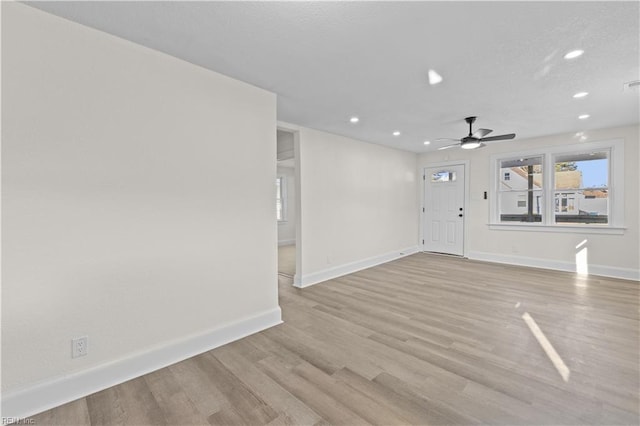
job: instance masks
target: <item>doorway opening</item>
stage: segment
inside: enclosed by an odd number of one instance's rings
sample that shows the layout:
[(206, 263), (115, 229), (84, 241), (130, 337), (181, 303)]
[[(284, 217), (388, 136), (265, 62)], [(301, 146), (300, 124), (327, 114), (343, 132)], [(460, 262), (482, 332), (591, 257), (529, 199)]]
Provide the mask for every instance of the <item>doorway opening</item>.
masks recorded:
[(297, 270), (296, 265), (297, 261), (296, 248), (298, 213), (298, 183), (296, 165), (296, 144), (297, 132), (277, 128), (277, 162), (276, 185), (276, 212), (278, 243), (278, 272), (279, 276), (293, 279)]

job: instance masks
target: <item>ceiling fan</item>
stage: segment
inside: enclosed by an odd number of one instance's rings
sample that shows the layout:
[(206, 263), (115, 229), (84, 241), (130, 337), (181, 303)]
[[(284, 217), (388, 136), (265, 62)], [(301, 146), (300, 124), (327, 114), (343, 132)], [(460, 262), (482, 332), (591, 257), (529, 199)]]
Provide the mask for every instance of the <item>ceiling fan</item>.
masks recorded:
[(474, 116), (470, 117), (466, 117), (465, 120), (469, 125), (469, 135), (461, 139), (443, 138), (436, 139), (437, 141), (448, 140), (460, 141), (458, 143), (437, 148), (440, 150), (451, 148), (457, 146), (459, 146), (464, 149), (475, 149), (484, 146), (484, 142), (487, 142), (513, 139), (516, 135), (513, 133), (489, 137), (484, 137), (494, 130), (488, 129), (479, 129), (472, 133), (472, 125), (475, 121), (477, 117)]

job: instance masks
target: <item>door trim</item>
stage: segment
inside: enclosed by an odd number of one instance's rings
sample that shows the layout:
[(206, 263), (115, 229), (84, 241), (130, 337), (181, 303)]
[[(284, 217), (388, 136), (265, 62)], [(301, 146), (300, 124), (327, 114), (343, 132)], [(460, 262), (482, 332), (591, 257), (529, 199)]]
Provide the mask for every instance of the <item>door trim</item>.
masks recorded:
[(455, 160), (451, 161), (426, 163), (421, 166), (423, 178), (423, 183), (421, 186), (421, 205), (419, 208), (420, 213), (419, 240), (419, 246), (422, 252), (425, 252), (424, 237), (424, 225), (425, 213), (423, 210), (426, 205), (425, 192), (426, 194), (426, 169), (460, 165), (464, 166), (465, 173), (464, 182), (464, 204), (465, 202), (463, 221), (463, 257), (467, 258), (469, 253), (468, 244), (468, 232), (467, 228), (469, 223), (468, 216), (470, 202), (469, 189), (470, 175), (469, 171), (470, 165), (470, 160)]

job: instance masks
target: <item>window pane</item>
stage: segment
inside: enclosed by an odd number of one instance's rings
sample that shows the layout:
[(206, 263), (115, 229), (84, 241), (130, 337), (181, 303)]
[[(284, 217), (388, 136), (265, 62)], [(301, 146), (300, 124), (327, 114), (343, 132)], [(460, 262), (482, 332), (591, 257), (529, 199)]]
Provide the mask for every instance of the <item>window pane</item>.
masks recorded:
[(608, 223), (609, 199), (608, 181), (609, 173), (609, 156), (607, 151), (578, 153), (559, 155), (555, 157), (555, 177), (554, 210), (556, 223)]
[(569, 190), (555, 191), (555, 223), (608, 223), (608, 217), (609, 203), (608, 190), (595, 189), (573, 191)]
[[(500, 183), (499, 187), (499, 191), (541, 190), (543, 185), (542, 164), (542, 157), (533, 157), (531, 158), (524, 158), (509, 160), (503, 160), (500, 162), (499, 179)], [(529, 179), (530, 174), (532, 178), (530, 183)]]
[(541, 222), (544, 209), (542, 189), (543, 181), (542, 156), (537, 157), (521, 158), (500, 161), (499, 178), (498, 207), (501, 222)]
[(435, 183), (446, 182), (455, 181), (456, 179), (456, 172), (454, 171), (439, 171), (441, 172), (433, 173), (431, 177), (431, 182)]
[(606, 188), (608, 188), (609, 162), (607, 152), (588, 152), (590, 153), (570, 154), (557, 156), (555, 160), (555, 189)]
[(542, 212), (544, 211), (543, 194), (541, 190), (528, 191), (506, 191), (498, 193), (498, 198), (500, 217), (500, 222), (542, 222)]

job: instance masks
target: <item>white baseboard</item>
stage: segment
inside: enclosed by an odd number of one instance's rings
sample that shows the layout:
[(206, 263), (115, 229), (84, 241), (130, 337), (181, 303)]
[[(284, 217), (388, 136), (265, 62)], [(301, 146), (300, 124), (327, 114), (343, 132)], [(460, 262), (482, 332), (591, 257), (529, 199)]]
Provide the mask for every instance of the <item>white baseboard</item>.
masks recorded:
[(271, 327), (282, 323), (280, 307), (276, 308), (204, 333), (171, 342), (165, 345), (83, 371), (44, 382), (14, 392), (2, 393), (2, 419), (11, 418), (16, 422), (27, 417), (75, 400), (162, 368)]
[(296, 274), (294, 278), (294, 286), (300, 288), (307, 287), (324, 281), (342, 276), (394, 260), (413, 254), (418, 252), (418, 246), (411, 247), (390, 252), (358, 261), (348, 263), (312, 273), (300, 276)]
[(289, 240), (284, 240), (278, 241), (278, 246), (282, 246), (295, 244), (296, 242), (296, 240), (295, 239), (291, 239)]
[[(499, 263), (540, 268), (570, 272), (576, 272), (576, 266), (574, 262), (563, 261), (510, 255), (480, 252), (469, 252), (468, 259)], [(595, 275), (629, 280), (640, 281), (640, 271), (635, 269), (588, 264), (589, 275)]]

